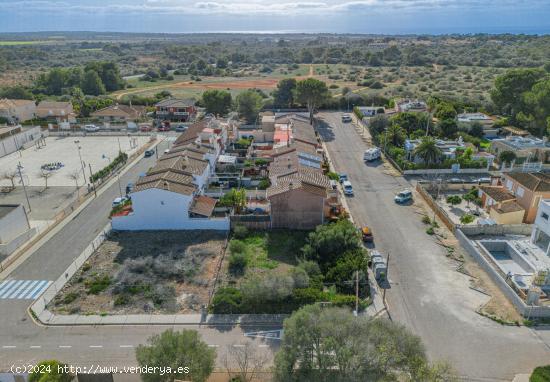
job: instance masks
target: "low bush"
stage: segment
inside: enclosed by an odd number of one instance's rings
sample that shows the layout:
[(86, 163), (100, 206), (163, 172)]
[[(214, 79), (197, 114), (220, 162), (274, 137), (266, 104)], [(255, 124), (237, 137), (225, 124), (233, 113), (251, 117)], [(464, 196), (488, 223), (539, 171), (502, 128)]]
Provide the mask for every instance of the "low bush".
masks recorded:
[(87, 293), (92, 294), (98, 294), (106, 289), (110, 286), (112, 280), (111, 280), (110, 276), (106, 275), (102, 275), (104, 276), (95, 276), (94, 278), (86, 280), (85, 284), (88, 289)]
[(236, 225), (233, 231), (233, 234), (234, 238), (241, 240), (247, 237), (249, 232), (248, 231), (247, 227), (243, 225)]
[(229, 248), (231, 253), (233, 254), (238, 253), (243, 253), (245, 252), (247, 247), (245, 243), (243, 241), (236, 239), (232, 239), (229, 244)]
[(79, 294), (76, 292), (69, 292), (63, 299), (63, 303), (65, 304), (69, 304), (74, 301), (79, 297)]
[(232, 253), (229, 258), (229, 262), (228, 264), (230, 273), (236, 276), (239, 275), (243, 275), (245, 271), (248, 261), (247, 256), (243, 253)]
[(425, 224), (431, 224), (431, 219), (427, 216), (425, 216), (422, 218), (422, 222)]
[(452, 195), (448, 197), (447, 197), (446, 201), (448, 202), (446, 203), (453, 205), (457, 205), (461, 203), (462, 199), (459, 195)]
[(544, 366), (535, 368), (531, 376), (530, 377), (529, 382), (550, 382), (550, 365), (546, 366)]
[(461, 215), (460, 222), (463, 224), (467, 224), (472, 223), (475, 219), (476, 218), (472, 215), (470, 214), (466, 214), (462, 216)]
[(433, 227), (429, 227), (426, 231), (427, 234), (430, 235), (434, 235), (435, 233), (435, 231)]
[(218, 289), (214, 296), (210, 307), (212, 312), (218, 314), (237, 314), (241, 312), (242, 296), (241, 291), (235, 288), (229, 287)]

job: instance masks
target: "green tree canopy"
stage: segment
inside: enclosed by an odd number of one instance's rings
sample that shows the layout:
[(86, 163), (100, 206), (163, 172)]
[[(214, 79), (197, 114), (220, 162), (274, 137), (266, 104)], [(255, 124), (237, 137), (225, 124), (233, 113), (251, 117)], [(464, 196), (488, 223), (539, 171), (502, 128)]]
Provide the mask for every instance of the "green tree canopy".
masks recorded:
[(297, 81), (295, 96), (296, 101), (306, 106), (310, 115), (310, 123), (313, 124), (313, 114), (316, 108), (317, 108), (330, 97), (330, 93), (325, 82), (313, 78), (309, 78), (298, 82)]
[(246, 190), (242, 188), (237, 189), (233, 187), (230, 191), (222, 196), (219, 201), (220, 205), (234, 208), (236, 213), (240, 213), (246, 205)]
[(284, 335), (281, 347), (275, 358), (275, 380), (288, 382), (297, 381), (397, 381), (453, 381), (453, 374), (449, 367), (434, 366), (429, 365), (421, 339), (412, 334), (403, 326), (384, 319), (371, 319), (365, 316), (355, 317), (349, 310), (337, 308), (324, 308), (318, 305), (309, 305), (295, 312), (284, 323)]
[(343, 219), (333, 223), (318, 226), (315, 231), (309, 234), (306, 243), (302, 249), (302, 251), (307, 259), (317, 261), (324, 270), (327, 270), (343, 253), (350, 252), (362, 251), (362, 241), (361, 236), (357, 228), (348, 219)]
[(29, 378), (29, 382), (70, 382), (73, 380), (74, 376), (68, 373), (68, 370), (64, 369), (66, 365), (56, 360), (48, 360), (40, 362), (37, 366), (37, 370), (42, 372), (30, 374)]
[(262, 98), (258, 92), (253, 90), (248, 90), (241, 93), (236, 97), (237, 109), (239, 116), (240, 117), (245, 119), (247, 123), (253, 123), (256, 121), (258, 114), (261, 109), (263, 105)]
[[(173, 372), (162, 375), (160, 373), (146, 374), (141, 375), (143, 382), (172, 382), (176, 379), (183, 380), (191, 380), (194, 382), (205, 382), (213, 370), (216, 355), (214, 349), (209, 348), (207, 344), (201, 340), (197, 331), (193, 330), (183, 330), (179, 332), (169, 329), (159, 334), (149, 338), (146, 345), (140, 345), (136, 350), (136, 359), (140, 366), (166, 367), (170, 367)], [(182, 369), (186, 367), (189, 368), (187, 373)]]
[(528, 69), (511, 69), (504, 74), (497, 77), (495, 81), (495, 86), (491, 93), (491, 98), (498, 109), (502, 112), (511, 115), (514, 120), (516, 115), (523, 109), (523, 93), (530, 90), (536, 82), (540, 80), (545, 74), (544, 70), (537, 68), (530, 68)]
[(425, 136), (422, 140), (420, 144), (414, 149), (414, 154), (420, 157), (427, 165), (436, 163), (442, 155), (442, 151), (437, 147), (436, 142), (434, 138), (430, 136)]
[(105, 93), (106, 90), (97, 72), (93, 70), (88, 70), (85, 74), (82, 83), (81, 89), (85, 94), (97, 96)]
[(226, 91), (222, 90), (210, 89), (212, 90), (206, 90), (202, 95), (202, 100), (207, 112), (211, 113), (215, 115), (224, 115), (228, 113), (231, 108), (232, 98), (230, 93)]
[(296, 79), (292, 78), (287, 78), (289, 79), (284, 79), (278, 82), (277, 87), (273, 94), (274, 100), (274, 105), (281, 107), (291, 107), (294, 102), (294, 95), (297, 84)]
[(455, 119), (446, 119), (439, 121), (438, 126), (439, 130), (440, 130), (442, 135), (447, 138), (454, 138), (458, 132), (458, 128), (457, 123)]
[(499, 162), (502, 163), (510, 164), (517, 158), (516, 154), (512, 151), (508, 150), (503, 150), (499, 155)]

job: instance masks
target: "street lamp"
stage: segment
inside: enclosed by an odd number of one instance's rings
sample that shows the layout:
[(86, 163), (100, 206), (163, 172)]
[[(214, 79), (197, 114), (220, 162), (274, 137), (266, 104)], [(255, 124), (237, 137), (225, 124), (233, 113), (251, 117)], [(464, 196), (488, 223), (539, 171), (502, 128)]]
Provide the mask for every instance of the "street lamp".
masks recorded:
[(83, 177), (83, 181), (85, 185), (86, 181), (86, 178), (84, 166), (84, 163), (82, 159), (81, 152), (82, 147), (79, 145), (80, 141), (79, 140), (75, 140), (74, 142), (77, 147), (78, 153), (82, 171)]
[(22, 174), (21, 170), (23, 167), (19, 161), (17, 168), (20, 177), (20, 181), (23, 187), (23, 188), (28, 206), (29, 210), (29, 214), (32, 211), (27, 192), (26, 188)]

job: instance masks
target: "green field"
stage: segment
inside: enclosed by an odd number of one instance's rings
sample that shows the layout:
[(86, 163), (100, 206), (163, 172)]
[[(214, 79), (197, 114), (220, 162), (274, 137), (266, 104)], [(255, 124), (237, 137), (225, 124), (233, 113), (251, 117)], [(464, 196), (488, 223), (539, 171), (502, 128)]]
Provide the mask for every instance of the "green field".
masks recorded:
[(51, 41), (44, 40), (28, 41), (1, 41), (0, 39), (0, 46), (14, 46), (27, 45), (31, 45), (44, 44), (51, 43)]

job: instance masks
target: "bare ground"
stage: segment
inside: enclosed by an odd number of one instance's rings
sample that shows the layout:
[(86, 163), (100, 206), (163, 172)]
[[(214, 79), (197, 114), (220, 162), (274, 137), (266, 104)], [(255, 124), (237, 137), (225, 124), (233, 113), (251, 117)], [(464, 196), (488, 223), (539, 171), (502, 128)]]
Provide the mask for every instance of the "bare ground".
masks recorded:
[(214, 281), (215, 272), (222, 255), (225, 239), (225, 234), (213, 231), (160, 231), (156, 232), (125, 232), (113, 233), (111, 237), (103, 243), (66, 285), (50, 304), (49, 309), (56, 314), (133, 314), (199, 313), (202, 305), (208, 304), (208, 297)]

